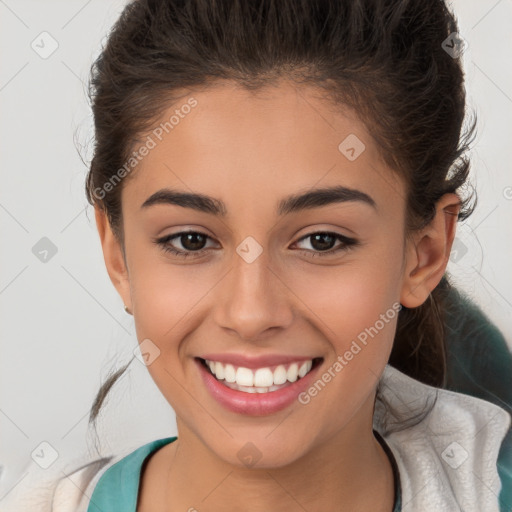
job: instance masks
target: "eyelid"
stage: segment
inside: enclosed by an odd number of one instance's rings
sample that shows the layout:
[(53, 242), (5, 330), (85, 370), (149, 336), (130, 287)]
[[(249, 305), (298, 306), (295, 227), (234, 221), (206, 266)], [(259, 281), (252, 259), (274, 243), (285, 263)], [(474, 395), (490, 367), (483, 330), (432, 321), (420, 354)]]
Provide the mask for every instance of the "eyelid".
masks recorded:
[(188, 229), (159, 237), (157, 237), (152, 239), (153, 242), (161, 247), (164, 251), (169, 252), (176, 254), (180, 254), (184, 256), (192, 255), (201, 255), (210, 250), (204, 248), (197, 251), (189, 251), (178, 249), (173, 248), (169, 245), (171, 240), (178, 239), (182, 236), (188, 234), (196, 234), (201, 235), (207, 238), (207, 244), (209, 240), (215, 240), (211, 236), (203, 232), (196, 229)]
[[(317, 229), (305, 234), (293, 243), (294, 245), (315, 235), (322, 234), (332, 235), (337, 240), (342, 241), (337, 247), (324, 251), (319, 251), (304, 249), (298, 249), (314, 256), (328, 256), (340, 253), (348, 250), (361, 244), (357, 239), (326, 229)], [(160, 246), (166, 252), (172, 253), (179, 257), (198, 257), (203, 256), (206, 252), (210, 252), (211, 248), (205, 248), (195, 251), (176, 249), (169, 244), (170, 240), (178, 239), (182, 236), (188, 234), (197, 234), (205, 237), (210, 240), (215, 240), (211, 236), (201, 231), (192, 229), (175, 232), (161, 237), (153, 238), (153, 242)]]
[(319, 255), (327, 255), (338, 254), (339, 252), (346, 251), (351, 248), (355, 246), (360, 245), (360, 243), (357, 239), (338, 233), (334, 231), (324, 230), (318, 230), (309, 233), (303, 236), (296, 241), (294, 245), (298, 243), (308, 239), (315, 235), (320, 234), (325, 234), (330, 235), (334, 237), (336, 241), (340, 241), (341, 243), (333, 248), (329, 249), (325, 251), (319, 251), (304, 249), (298, 249), (310, 253), (314, 256)]

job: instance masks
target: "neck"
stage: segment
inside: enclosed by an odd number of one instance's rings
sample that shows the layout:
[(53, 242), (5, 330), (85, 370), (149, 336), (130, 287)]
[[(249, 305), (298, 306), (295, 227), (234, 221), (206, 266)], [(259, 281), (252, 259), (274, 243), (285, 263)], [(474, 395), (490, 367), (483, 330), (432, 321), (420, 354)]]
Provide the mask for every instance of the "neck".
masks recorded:
[(265, 468), (248, 468), (232, 465), (221, 459), (204, 445), (194, 434), (178, 421), (178, 440), (167, 446), (166, 469), (160, 472), (163, 476), (159, 501), (166, 511), (234, 511), (261, 512), (273, 510), (341, 511), (372, 510), (378, 512), (391, 512), (393, 508), (394, 488), (392, 466), (382, 447), (372, 432), (371, 413), (361, 420), (356, 417), (339, 432), (318, 444), (304, 456), (284, 466)]

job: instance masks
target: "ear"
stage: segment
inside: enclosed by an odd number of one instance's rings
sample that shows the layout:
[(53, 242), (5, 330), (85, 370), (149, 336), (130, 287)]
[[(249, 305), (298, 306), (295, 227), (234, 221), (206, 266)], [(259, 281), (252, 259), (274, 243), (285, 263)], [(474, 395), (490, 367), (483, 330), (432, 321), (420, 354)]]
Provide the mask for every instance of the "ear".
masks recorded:
[(400, 301), (402, 305), (408, 308), (415, 308), (424, 303), (433, 289), (438, 285), (444, 274), (447, 266), (456, 230), (456, 224), (461, 205), (459, 197), (453, 193), (447, 193), (441, 197), (437, 203), (435, 216), (429, 224), (417, 233), (406, 243), (405, 268)]
[(132, 310), (129, 276), (125, 257), (121, 244), (113, 232), (105, 212), (99, 208), (95, 206), (95, 217), (103, 252), (104, 259), (108, 274), (113, 284), (121, 297), (125, 306)]

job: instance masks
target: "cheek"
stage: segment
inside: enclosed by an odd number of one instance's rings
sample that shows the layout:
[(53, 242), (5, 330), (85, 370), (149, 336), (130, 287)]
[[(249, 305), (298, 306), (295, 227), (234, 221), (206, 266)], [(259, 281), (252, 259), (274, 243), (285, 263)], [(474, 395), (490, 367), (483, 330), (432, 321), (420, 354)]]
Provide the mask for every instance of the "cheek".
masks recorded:
[(315, 416), (323, 427), (326, 435), (331, 435), (344, 426), (361, 406), (370, 399), (378, 380), (390, 356), (400, 307), (397, 280), (399, 276), (399, 269), (392, 265), (367, 265), (361, 259), (358, 263), (323, 278), (317, 276), (317, 286), (310, 287), (307, 297), (308, 306), (314, 313), (316, 327), (327, 341), (331, 349), (317, 380), (306, 392), (301, 399), (310, 414)]
[(133, 243), (131, 248), (130, 282), (132, 296), (136, 309), (135, 321), (139, 340), (148, 337), (157, 340), (164, 340), (177, 339), (179, 333), (190, 320), (190, 315), (202, 306), (201, 301), (216, 282), (216, 277), (202, 265), (172, 263), (166, 260), (164, 253), (154, 247), (146, 247), (142, 241), (141, 244)]
[[(384, 250), (355, 254), (338, 267), (306, 267), (306, 270), (289, 277), (292, 288), (317, 318), (317, 325), (325, 327), (326, 338), (338, 340), (332, 344), (341, 349), (346, 340), (355, 337), (366, 328), (371, 326), (394, 305), (397, 307), (400, 295), (400, 261), (393, 255)], [(394, 309), (387, 316), (393, 316)], [(386, 328), (386, 334), (391, 330)]]
[(393, 343), (399, 311), (401, 260), (396, 257), (397, 251), (383, 242), (381, 246), (355, 254), (343, 266), (311, 270), (308, 275), (297, 277), (292, 287), (305, 301), (310, 311), (311, 321), (328, 343), (331, 349), (322, 376), (327, 383), (329, 398), (326, 402), (339, 405), (338, 413), (341, 421), (349, 410), (355, 410), (371, 391), (389, 358)]

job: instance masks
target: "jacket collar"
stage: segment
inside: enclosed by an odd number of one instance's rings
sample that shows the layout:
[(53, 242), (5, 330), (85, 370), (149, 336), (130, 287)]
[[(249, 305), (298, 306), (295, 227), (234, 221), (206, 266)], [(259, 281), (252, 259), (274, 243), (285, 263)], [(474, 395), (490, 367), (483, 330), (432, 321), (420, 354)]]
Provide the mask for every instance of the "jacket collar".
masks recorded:
[(383, 437), (394, 455), (399, 470), (402, 493), (402, 512), (435, 512), (461, 510), (468, 512), (499, 512), (499, 496), (501, 484), (497, 468), (497, 459), (501, 444), (510, 426), (511, 418), (505, 410), (487, 401), (467, 395), (426, 385), (387, 365), (379, 382), (379, 398), (376, 402), (373, 426)]

